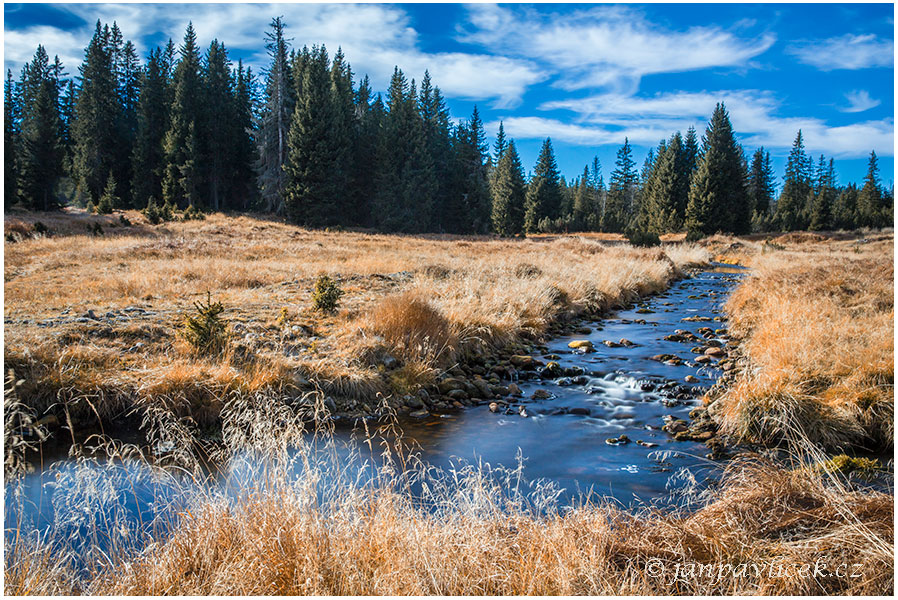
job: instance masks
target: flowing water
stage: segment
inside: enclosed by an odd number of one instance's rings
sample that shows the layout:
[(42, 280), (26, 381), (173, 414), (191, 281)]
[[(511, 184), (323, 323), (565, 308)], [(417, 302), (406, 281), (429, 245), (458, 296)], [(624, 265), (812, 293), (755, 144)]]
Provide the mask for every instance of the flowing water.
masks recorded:
[[(515, 467), (521, 461), (526, 480), (546, 480), (558, 488), (562, 502), (574, 502), (588, 494), (613, 498), (624, 504), (669, 500), (682, 484), (714, 477), (722, 465), (707, 458), (708, 448), (699, 442), (675, 442), (661, 427), (669, 417), (688, 419), (689, 411), (701, 404), (698, 398), (721, 373), (711, 365), (695, 365), (692, 345), (662, 339), (678, 329), (695, 332), (702, 327), (721, 328), (721, 305), (741, 276), (741, 270), (720, 265), (673, 284), (670, 289), (599, 322), (584, 323), (592, 332), (551, 339), (545, 361), (556, 360), (561, 368), (580, 367), (583, 375), (558, 379), (518, 381), (523, 393), (517, 404), (494, 411), (486, 404), (447, 414), (403, 419), (400, 424), (404, 444), (418, 447), (421, 460), (437, 467), (449, 468), (461, 462)], [(17, 488), (6, 485), (5, 526), (8, 535), (21, 521), (42, 530), (54, 526), (55, 536), (91, 537), (116, 515), (132, 523), (153, 523), (161, 507), (173, 512), (176, 491), (152, 479), (138, 463), (112, 469), (93, 467), (104, 475), (92, 478), (90, 471), (62, 460), (26, 476)], [(338, 444), (337, 460), (353, 451), (377, 464), (380, 445), (376, 435), (370, 446), (353, 442), (359, 432), (339, 427), (335, 433)], [(243, 488), (260, 472), (247, 460), (236, 460), (219, 479), (219, 486)], [(597, 351), (580, 355), (567, 347), (570, 341), (587, 339), (592, 342)], [(677, 355), (684, 362), (677, 366), (649, 358), (661, 354)], [(608, 348), (604, 341), (619, 342), (623, 337), (634, 345)], [(631, 442), (615, 445), (608, 443), (625, 434)], [(683, 320), (693, 317), (718, 318), (709, 321)], [(685, 383), (689, 374), (698, 381)]]

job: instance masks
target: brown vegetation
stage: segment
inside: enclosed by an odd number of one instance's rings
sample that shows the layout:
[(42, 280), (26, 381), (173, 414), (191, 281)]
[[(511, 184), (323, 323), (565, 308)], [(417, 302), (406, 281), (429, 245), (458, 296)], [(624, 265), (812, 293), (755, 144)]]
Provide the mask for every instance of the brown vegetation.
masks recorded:
[(768, 444), (784, 441), (790, 432), (799, 431), (812, 442), (834, 449), (851, 447), (873, 449), (892, 447), (894, 435), (894, 272), (892, 236), (879, 234), (860, 244), (857, 239), (829, 239), (823, 244), (817, 236), (790, 234), (768, 242), (741, 242), (742, 261), (751, 263), (752, 273), (736, 290), (725, 307), (730, 317), (730, 333), (737, 337), (743, 364), (739, 375), (711, 407), (726, 431), (740, 439)]
[[(210, 408), (195, 416), (214, 419), (214, 407), (227, 393), (273, 390), (299, 396), (312, 387), (334, 397), (342, 413), (360, 410), (358, 402), (379, 392), (390, 394), (389, 380), (370, 359), (387, 354), (428, 367), (477, 346), (486, 351), (540, 336), (561, 318), (596, 313), (662, 289), (687, 266), (707, 260), (707, 252), (691, 244), (650, 251), (578, 237), (513, 240), (435, 236), (397, 236), (304, 230), (261, 217), (212, 215), (202, 221), (174, 222), (151, 227), (137, 211), (126, 213), (133, 226), (121, 226), (116, 216), (100, 217), (73, 210), (69, 214), (40, 215), (50, 233), (7, 244), (5, 270), (6, 366), (27, 382), (22, 395), (41, 412), (61, 398), (85, 415), (113, 416), (126, 407), (154, 401), (157, 394)], [(229, 344), (222, 356), (200, 356), (176, 335), (197, 301), (208, 297), (226, 308), (220, 317), (229, 323)], [(329, 273), (345, 293), (335, 314), (313, 310), (312, 293), (317, 277)], [(8, 229), (28, 229), (34, 216), (24, 214), (7, 221)], [(88, 234), (88, 225), (102, 223), (104, 236)]]

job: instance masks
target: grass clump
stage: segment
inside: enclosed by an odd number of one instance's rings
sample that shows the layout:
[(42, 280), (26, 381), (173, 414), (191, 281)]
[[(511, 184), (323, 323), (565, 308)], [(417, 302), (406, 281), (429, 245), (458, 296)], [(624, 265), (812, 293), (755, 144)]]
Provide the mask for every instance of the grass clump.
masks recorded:
[(375, 334), (381, 336), (392, 351), (407, 361), (420, 361), (434, 365), (444, 356), (450, 355), (457, 341), (450, 324), (446, 317), (424, 299), (411, 292), (385, 297), (371, 312), (368, 328)]
[(325, 274), (318, 277), (312, 292), (312, 303), (314, 309), (326, 313), (335, 313), (338, 307), (340, 299), (345, 293), (331, 277)]
[(226, 323), (220, 316), (225, 310), (222, 302), (212, 302), (211, 293), (207, 292), (207, 302), (194, 302), (196, 313), (185, 317), (181, 332), (182, 336), (196, 353), (207, 356), (221, 354), (227, 342)]

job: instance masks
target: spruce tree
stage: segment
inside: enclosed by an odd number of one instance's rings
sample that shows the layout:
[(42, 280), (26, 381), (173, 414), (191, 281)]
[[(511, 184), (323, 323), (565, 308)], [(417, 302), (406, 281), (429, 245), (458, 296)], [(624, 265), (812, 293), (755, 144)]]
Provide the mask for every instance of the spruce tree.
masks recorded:
[(595, 155), (590, 166), (590, 185), (594, 195), (594, 201), (595, 213), (587, 217), (588, 229), (596, 231), (600, 229), (605, 206), (606, 193), (600, 160)]
[(675, 135), (668, 144), (660, 146), (654, 169), (644, 192), (642, 227), (645, 231), (657, 234), (662, 234), (677, 230), (682, 226), (683, 218), (680, 213), (681, 197), (689, 176), (681, 167), (681, 162), (684, 155), (681, 136)]
[(113, 174), (110, 172), (104, 191), (99, 200), (96, 206), (97, 214), (111, 214), (113, 210), (121, 205), (121, 201), (117, 194), (117, 185)]
[(500, 122), (496, 140), (494, 144), (494, 161), (497, 166), (504, 152), (508, 146), (504, 129), (504, 124), (501, 120)]
[(833, 229), (833, 210), (837, 194), (834, 163), (831, 158), (827, 164), (825, 157), (821, 155), (819, 161), (816, 175), (812, 201), (809, 210), (809, 230), (818, 231)]
[(285, 202), (287, 215), (294, 222), (314, 227), (337, 225), (346, 217), (347, 203), (345, 180), (347, 151), (345, 139), (342, 109), (335, 101), (334, 92), (326, 49), (322, 46), (313, 48), (303, 74), (303, 80), (288, 138), (288, 155), (284, 169), (286, 174)]
[(426, 146), (423, 123), (417, 109), (417, 93), (413, 82), (410, 84), (398, 66), (394, 71), (388, 92), (387, 107), (378, 150), (378, 177), (373, 206), (373, 212), (376, 224), (382, 231), (421, 232), (426, 231), (432, 221), (433, 199), (437, 184), (432, 158)]
[(372, 226), (371, 203), (376, 183), (378, 159), (378, 151), (384, 112), (382, 100), (379, 95), (372, 102), (373, 94), (368, 77), (364, 76), (355, 93), (355, 102), (358, 132), (353, 147), (353, 154), (350, 163), (353, 192), (351, 196), (353, 203), (351, 221), (355, 225)]
[(254, 170), (254, 166), (257, 162), (256, 146), (254, 136), (254, 97), (255, 79), (251, 68), (245, 68), (240, 59), (236, 73), (233, 110), (234, 116), (233, 132), (234, 136), (232, 154), (233, 161), (231, 177), (232, 181), (231, 186), (232, 197), (230, 207), (248, 211), (258, 193)]
[(561, 207), (562, 199), (559, 174), (552, 144), (549, 137), (543, 143), (535, 168), (533, 176), (528, 184), (525, 205), (524, 229), (528, 233), (538, 232), (541, 221), (558, 219)]
[(748, 192), (753, 211), (761, 216), (769, 211), (775, 192), (775, 185), (774, 174), (770, 159), (770, 154), (762, 146), (753, 153), (749, 174)]
[(803, 139), (801, 130), (799, 130), (787, 160), (785, 172), (783, 189), (777, 202), (776, 213), (776, 222), (781, 229), (787, 231), (802, 229), (806, 226), (805, 216), (802, 209), (811, 187), (811, 178), (809, 158), (805, 152)]
[(284, 169), (287, 157), (287, 139), (291, 121), (295, 108), (295, 83), (288, 59), (287, 41), (284, 35), (285, 25), (281, 17), (275, 17), (270, 24), (271, 31), (266, 34), (266, 47), (271, 61), (266, 74), (265, 98), (259, 121), (257, 142), (259, 161), (257, 165), (258, 179), (263, 210), (271, 212), (281, 213), (284, 209), (284, 194), (286, 183), (286, 176)]
[(19, 145), (19, 110), (18, 96), (12, 76), (11, 70), (8, 70), (4, 88), (4, 205), (7, 210), (14, 205), (18, 199), (19, 175), (18, 165), (20, 152)]
[(688, 130), (683, 144), (684, 154), (683, 169), (690, 179), (691, 186), (691, 178), (697, 168), (700, 151), (696, 131), (694, 127), (690, 126)]
[(611, 174), (602, 224), (603, 231), (610, 232), (623, 232), (629, 224), (631, 217), (638, 185), (638, 176), (635, 170), (635, 163), (632, 157), (632, 150), (626, 137), (623, 146), (618, 150), (614, 170)]
[(878, 158), (872, 150), (868, 162), (868, 167), (863, 186), (858, 193), (857, 204), (857, 225), (861, 227), (881, 227), (885, 225), (882, 189), (879, 180)]
[(455, 168), (455, 185), (451, 193), (456, 198), (450, 205), (460, 206), (460, 212), (456, 221), (448, 223), (447, 230), (459, 233), (486, 233), (490, 228), (491, 202), (486, 163), (487, 147), (484, 131), (476, 105), (470, 119), (461, 127), (457, 129), (453, 149)]
[(335, 180), (341, 197), (334, 201), (340, 205), (343, 214), (340, 219), (346, 223), (351, 222), (351, 211), (358, 201), (353, 197), (351, 160), (354, 158), (353, 143), (358, 134), (358, 122), (354, 99), (354, 87), (352, 70), (343, 53), (339, 47), (333, 59), (330, 74), (332, 103), (334, 107), (335, 118), (331, 134), (335, 147), (339, 150), (340, 156), (333, 165), (331, 177)]
[(210, 202), (210, 208), (215, 211), (221, 210), (231, 195), (231, 185), (235, 167), (234, 153), (237, 149), (238, 123), (237, 108), (234, 96), (234, 83), (231, 72), (230, 63), (225, 46), (213, 39), (207, 52), (201, 80), (204, 109), (197, 117), (197, 124), (201, 128), (200, 147), (202, 152), (203, 176), (207, 191), (204, 195)]
[(834, 228), (848, 230), (857, 228), (857, 212), (858, 190), (855, 184), (851, 183), (841, 190), (837, 196), (832, 209), (832, 223)]
[(595, 191), (591, 184), (591, 179), (588, 164), (584, 170), (578, 182), (574, 196), (572, 208), (572, 224), (575, 230), (582, 231), (590, 229), (590, 217), (594, 217), (597, 212), (597, 200)]
[(146, 207), (150, 197), (162, 198), (162, 178), (164, 163), (163, 140), (169, 125), (169, 112), (166, 69), (162, 50), (158, 48), (150, 53), (146, 67), (142, 73), (140, 88), (141, 92), (137, 107), (137, 126), (132, 161), (133, 176), (131, 184), (133, 203), (138, 208)]
[(519, 234), (523, 231), (524, 221), (525, 185), (522, 165), (513, 140), (504, 147), (497, 164), (492, 189), (492, 219), (493, 231), (502, 236), (510, 236)]
[(686, 226), (690, 237), (694, 238), (720, 231), (738, 234), (747, 233), (750, 229), (750, 207), (746, 185), (747, 176), (742, 151), (736, 142), (728, 114), (723, 103), (719, 103), (716, 107), (705, 133), (702, 155), (697, 169), (693, 176), (686, 215)]
[(78, 189), (92, 201), (96, 202), (103, 190), (109, 174), (120, 164), (120, 147), (119, 126), (121, 122), (121, 107), (118, 101), (118, 82), (113, 69), (113, 58), (110, 52), (108, 27), (104, 29), (98, 20), (94, 34), (86, 50), (84, 62), (80, 68), (81, 87), (75, 107), (75, 118), (71, 129), (73, 142), (72, 170)]
[(64, 149), (61, 137), (62, 128), (59, 113), (58, 87), (46, 51), (39, 45), (32, 61), (24, 67), (21, 87), (20, 152), (17, 165), (20, 197), (28, 208), (39, 210), (48, 210), (56, 206), (55, 187), (63, 172), (62, 167)]
[(432, 221), (429, 228), (435, 231), (451, 231), (461, 227), (457, 224), (463, 219), (465, 209), (460, 202), (454, 203), (454, 192), (459, 183), (448, 175), (453, 167), (455, 157), (453, 153), (450, 118), (446, 103), (439, 88), (433, 85), (429, 71), (425, 71), (418, 97), (418, 111), (421, 117), (426, 146), (430, 154), (434, 171), (442, 176), (437, 177), (433, 201)]
[(200, 56), (194, 29), (191, 22), (187, 28), (182, 46), (179, 50), (180, 57), (173, 75), (173, 99), (170, 116), (170, 124), (164, 140), (165, 164), (162, 184), (164, 201), (181, 208), (194, 207), (201, 203), (200, 152), (200, 125), (198, 121), (204, 109), (202, 105), (201, 87)]

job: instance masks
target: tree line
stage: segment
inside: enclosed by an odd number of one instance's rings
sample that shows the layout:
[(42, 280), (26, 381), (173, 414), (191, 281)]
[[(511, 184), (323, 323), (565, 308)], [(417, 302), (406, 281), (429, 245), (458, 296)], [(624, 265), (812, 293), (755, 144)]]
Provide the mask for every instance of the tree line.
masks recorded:
[(419, 85), (396, 66), (385, 94), (375, 94), (366, 75), (357, 85), (350, 65), (340, 49), (331, 57), (324, 45), (290, 49), (282, 18), (274, 18), (265, 39), (270, 62), (260, 78), (238, 60), (236, 68), (218, 39), (201, 52), (191, 23), (178, 50), (172, 42), (151, 51), (144, 65), (115, 23), (110, 27), (98, 21), (77, 77), (69, 78), (57, 56), (52, 62), (41, 45), (16, 82), (8, 70), (4, 89), (5, 205), (45, 211), (69, 202), (102, 212), (132, 207), (157, 214), (229, 210), (258, 210), (282, 214), (295, 223), (311, 227), (352, 226), (399, 232), (495, 233), (507, 236), (533, 232), (601, 231), (648, 235), (687, 230), (692, 238), (713, 233), (890, 226), (894, 193), (881, 186), (876, 154), (872, 153), (863, 186), (837, 184), (833, 160), (821, 155), (816, 162), (806, 153), (800, 130), (789, 155), (779, 196), (769, 152), (759, 147), (749, 160), (734, 134), (725, 105), (718, 104), (700, 141), (694, 128), (661, 141), (637, 171), (630, 142), (625, 138), (606, 186), (597, 156), (570, 182), (559, 172), (550, 138), (545, 140), (531, 174), (527, 178), (514, 141), (507, 138), (502, 124), (490, 149), (476, 105), (469, 119), (453, 123), (440, 90), (426, 71)]

